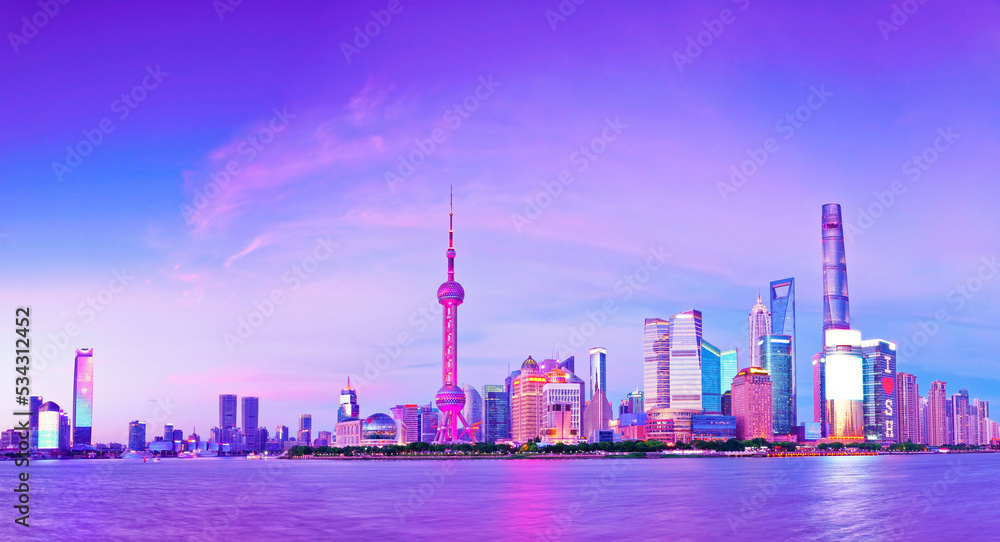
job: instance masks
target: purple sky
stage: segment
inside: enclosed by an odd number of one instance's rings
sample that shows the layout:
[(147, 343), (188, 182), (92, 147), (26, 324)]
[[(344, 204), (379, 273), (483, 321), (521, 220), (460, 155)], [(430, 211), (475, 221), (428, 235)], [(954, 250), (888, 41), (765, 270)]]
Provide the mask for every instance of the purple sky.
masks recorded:
[[(589, 346), (606, 346), (612, 403), (640, 384), (642, 320), (695, 308), (703, 311), (705, 338), (718, 346), (746, 348), (746, 315), (770, 280), (792, 276), (798, 283), (799, 420), (811, 420), (810, 360), (821, 344), (820, 205), (838, 201), (855, 233), (847, 244), (852, 322), (867, 337), (912, 342), (937, 312), (948, 319), (927, 342), (899, 359), (899, 370), (917, 374), (922, 393), (934, 378), (997, 402), (999, 280), (974, 278), (998, 254), (999, 4), (928, 2), (892, 28), (893, 3), (852, 2), (818, 6), (739, 1), (648, 3), (642, 8), (592, 0), (559, 21), (558, 2), (419, 3), (361, 2), (348, 7), (308, 1), (281, 9), (247, 1), (220, 16), (209, 0), (152, 6), (67, 4), (49, 19), (33, 1), (13, 0), (0, 7), (6, 51), (0, 51), (0, 102), (7, 129), (0, 131), (0, 294), (7, 309), (31, 305), (35, 368), (31, 390), (71, 411), (73, 348), (95, 348), (95, 441), (123, 441), (129, 419), (147, 420), (150, 439), (166, 421), (205, 437), (218, 421), (218, 394), (259, 395), (261, 424), (294, 426), (300, 413), (312, 413), (317, 430), (333, 430), (338, 392), (351, 374), (364, 416), (400, 403), (429, 402), (440, 385), (440, 324), (434, 292), (445, 278), (449, 184), (455, 187), (457, 277), (468, 293), (459, 318), (459, 380), (477, 386), (499, 382), (528, 356), (548, 358), (609, 301), (616, 310), (574, 350), (582, 375)], [(285, 299), (243, 343), (230, 348), (224, 338), (276, 289)], [(623, 286), (626, 275), (645, 276), (650, 251), (669, 255), (638, 289)], [(389, 365), (375, 374), (365, 365), (383, 351), (393, 353)], [(123, 269), (128, 285), (117, 294), (100, 294)], [(731, 192), (732, 168), (757, 169)], [(319, 239), (335, 248), (312, 268)], [(885, 210), (877, 197), (897, 181), (897, 192)], [(220, 188), (211, 180), (229, 165), (236, 173)], [(356, 26), (378, 34), (355, 45)], [(967, 300), (952, 291), (963, 284), (974, 287)], [(46, 22), (35, 31), (21, 17)], [(63, 344), (67, 326), (80, 332)], [(413, 338), (396, 350), (400, 332)], [(68, 158), (67, 145), (87, 155)]]

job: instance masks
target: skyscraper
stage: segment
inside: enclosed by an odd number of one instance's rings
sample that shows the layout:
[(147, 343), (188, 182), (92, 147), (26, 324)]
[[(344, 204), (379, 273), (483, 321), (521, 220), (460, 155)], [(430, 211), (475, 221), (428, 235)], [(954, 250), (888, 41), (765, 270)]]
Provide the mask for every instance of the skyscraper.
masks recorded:
[(281, 450), (284, 450), (285, 444), (289, 439), (289, 427), (282, 425), (276, 426), (275, 434), (275, 438), (278, 442)]
[(791, 370), (790, 378), (793, 385), (791, 401), (797, 405), (797, 386), (793, 384), (797, 383), (797, 357), (796, 352), (797, 348), (795, 294), (795, 281), (792, 277), (773, 281), (770, 284), (771, 334), (791, 336), (791, 360), (790, 364)]
[(969, 419), (970, 405), (969, 395), (967, 389), (962, 389), (959, 393), (952, 396), (952, 415), (954, 427), (954, 437), (952, 442), (955, 444), (972, 444), (972, 440), (970, 437), (970, 423)]
[(861, 341), (861, 331), (846, 329), (830, 329), (825, 332), (824, 374), (827, 436), (838, 439), (864, 439), (864, 356), (860, 353)]
[(350, 377), (348, 377), (346, 387), (340, 391), (340, 403), (338, 409), (338, 423), (350, 419), (359, 417), (360, 411), (357, 399), (357, 394), (350, 382)]
[(33, 453), (37, 451), (39, 447), (39, 417), (40, 409), (43, 403), (43, 398), (40, 396), (30, 396), (29, 399), (29, 450)]
[(872, 339), (861, 342), (861, 352), (864, 357), (864, 404), (865, 436), (866, 440), (879, 442), (888, 445), (899, 442), (898, 427), (898, 417), (896, 397), (896, 343), (880, 339)]
[(164, 437), (163, 437), (165, 441), (173, 441), (174, 431), (174, 425), (168, 423), (164, 425)]
[(772, 418), (774, 434), (785, 435), (791, 434), (797, 425), (795, 383), (792, 362), (792, 337), (788, 335), (769, 334), (763, 336), (759, 341), (757, 347), (762, 366), (770, 376), (772, 387)]
[(824, 437), (828, 436), (828, 428), (826, 422), (825, 376), (825, 358), (821, 352), (813, 356), (812, 365), (813, 387), (813, 414), (814, 422), (820, 424), (821, 434)]
[(260, 451), (264, 448), (258, 437), (259, 417), (259, 397), (242, 397), (242, 427), (245, 440), (244, 444), (247, 451)]
[(629, 405), (629, 412), (636, 414), (645, 413), (645, 404), (644, 393), (639, 389), (637, 389), (627, 394), (626, 399)]
[(237, 407), (238, 403), (236, 394), (221, 394), (219, 398), (219, 443), (234, 443), (235, 430), (237, 426)]
[(658, 318), (647, 318), (644, 325), (643, 344), (644, 363), (643, 368), (643, 384), (646, 410), (670, 407), (670, 366), (669, 349), (670, 345), (669, 328), (669, 322)]
[(420, 442), (432, 443), (437, 433), (439, 418), (439, 411), (434, 407), (433, 403), (419, 406), (420, 420)]
[(702, 369), (701, 365), (702, 315), (699, 310), (689, 310), (670, 317), (669, 336), (669, 356), (670, 408), (685, 410), (702, 410)]
[(41, 404), (38, 411), (38, 451), (62, 451), (60, 439), (61, 420), (63, 413), (58, 404), (50, 401)]
[(510, 438), (509, 395), (503, 385), (488, 385), (483, 385), (483, 441), (491, 443)]
[(580, 437), (589, 439), (595, 431), (604, 430), (608, 429), (609, 423), (613, 416), (611, 405), (604, 395), (603, 390), (597, 390), (597, 394), (587, 403), (583, 416), (583, 430)]
[[(462, 285), (454, 280), (454, 262), (456, 253), (453, 241), (453, 210), (449, 211), (449, 246), (446, 253), (448, 264), (447, 280), (439, 288), (437, 293), (438, 301), (443, 307), (443, 384), (436, 396), (435, 401), (441, 413), (441, 417), (435, 439), (435, 443), (446, 443), (459, 442), (464, 435), (475, 442), (475, 436), (461, 413), (465, 404), (465, 393), (456, 385), (457, 379), (457, 308), (464, 301), (465, 293)], [(461, 434), (458, 427), (460, 421), (462, 426)]]
[(844, 243), (841, 209), (840, 204), (823, 204), (822, 209), (822, 239), (823, 261), (824, 303), (824, 331), (834, 329), (850, 329), (849, 301), (846, 262), (846, 253)]
[(146, 423), (135, 420), (129, 423), (129, 434), (128, 449), (135, 451), (142, 451), (146, 449)]
[(483, 398), (479, 393), (474, 386), (467, 383), (463, 385), (463, 391), (465, 395), (465, 403), (462, 414), (470, 429), (474, 428), (475, 441), (482, 441), (483, 403)]
[(721, 413), (721, 397), (722, 393), (721, 372), (721, 353), (719, 349), (707, 341), (702, 339), (702, 349), (701, 353), (702, 363), (702, 410), (706, 413)]
[(602, 390), (607, 396), (607, 383), (606, 379), (607, 361), (607, 353), (605, 348), (601, 347), (597, 347), (589, 349), (590, 361), (590, 386), (588, 398), (593, 398), (597, 390)]
[(744, 440), (759, 438), (763, 438), (769, 441), (773, 440), (773, 421), (772, 416), (773, 408), (771, 379), (766, 370), (755, 367), (748, 367), (739, 371), (733, 382), (732, 393), (732, 414), (736, 419), (737, 439)]
[(720, 351), (720, 364), (721, 394), (731, 390), (732, 382), (738, 371), (738, 348)]
[(420, 408), (415, 404), (408, 404), (404, 405), (400, 405), (390, 408), (390, 412), (393, 419), (399, 423), (399, 430), (400, 444), (408, 444), (420, 441)]
[(927, 419), (927, 444), (931, 446), (940, 446), (948, 444), (948, 435), (946, 403), (946, 382), (940, 381), (933, 381), (930, 385), (928, 396)]
[(759, 349), (758, 345), (761, 338), (765, 335), (771, 333), (771, 315), (763, 304), (761, 296), (759, 294), (756, 303), (750, 312), (748, 318), (750, 363), (749, 367), (762, 367)]
[(542, 388), (547, 382), (547, 378), (540, 371), (537, 363), (530, 355), (522, 364), (520, 373), (512, 384), (513, 393), (512, 400), (512, 440), (519, 442), (526, 442), (539, 436), (544, 413)]
[(92, 444), (91, 436), (92, 431), (93, 397), (93, 349), (77, 349), (74, 366), (73, 430), (72, 442), (74, 446), (88, 446)]
[(311, 437), (312, 433), (312, 418), (311, 414), (301, 414), (299, 418), (299, 431), (297, 432), (296, 439), (301, 442), (310, 443), (312, 439)]
[[(570, 380), (572, 373), (557, 366), (545, 375), (545, 382), (542, 386), (542, 403), (543, 417), (552, 412), (551, 406), (557, 404), (568, 406), (570, 427), (577, 436), (581, 435), (581, 430), (584, 414), (584, 401), (583, 396), (587, 394), (586, 387)], [(567, 411), (563, 407), (559, 415), (561, 421), (563, 416)], [(546, 423), (543, 418), (542, 427)]]
[(895, 387), (897, 396), (896, 407), (898, 414), (898, 430), (899, 442), (923, 443), (920, 424), (920, 398), (917, 380), (914, 375), (907, 373), (897, 373)]

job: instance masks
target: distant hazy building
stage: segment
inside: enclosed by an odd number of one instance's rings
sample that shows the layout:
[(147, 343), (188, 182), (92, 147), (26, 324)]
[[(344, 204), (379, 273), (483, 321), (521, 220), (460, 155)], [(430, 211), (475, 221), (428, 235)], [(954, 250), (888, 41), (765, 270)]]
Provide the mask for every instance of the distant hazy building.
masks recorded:
[(135, 420), (129, 423), (129, 434), (128, 449), (135, 451), (142, 451), (146, 449), (146, 423)]
[(924, 439), (922, 434), (920, 420), (920, 399), (917, 379), (913, 374), (905, 373), (896, 373), (896, 380), (895, 389), (897, 396), (896, 406), (898, 413), (898, 430), (899, 442), (904, 442), (922, 443)]
[(930, 440), (929, 419), (929, 402), (927, 396), (920, 396), (920, 426), (921, 444), (929, 444)]
[(590, 381), (589, 392), (585, 400), (592, 398), (598, 390), (603, 391), (606, 398), (607, 394), (607, 380), (606, 376), (607, 370), (607, 352), (605, 348), (601, 347), (597, 347), (589, 349), (590, 363)]
[(490, 443), (510, 439), (509, 396), (504, 385), (488, 385), (483, 385), (483, 441)]
[(275, 435), (275, 439), (279, 444), (280, 449), (284, 450), (284, 444), (288, 441), (290, 436), (288, 427), (283, 425), (276, 426)]
[(736, 420), (737, 439), (746, 440), (756, 438), (764, 438), (769, 441), (773, 439), (773, 413), (772, 385), (770, 377), (766, 370), (756, 367), (748, 367), (739, 371), (734, 380), (732, 389), (733, 415)]
[(762, 337), (771, 333), (771, 316), (769, 312), (762, 302), (762, 298), (759, 294), (756, 303), (751, 310), (748, 317), (749, 341), (749, 348), (750, 356), (749, 360), (750, 367), (761, 367), (761, 359), (758, 347), (758, 343)]
[(254, 452), (263, 450), (263, 444), (258, 437), (259, 417), (259, 397), (242, 397), (242, 425), (244, 436), (244, 449), (248, 451)]
[(721, 373), (721, 351), (706, 340), (702, 340), (701, 347), (702, 410), (707, 413), (721, 413), (721, 396), (722, 392)]
[(761, 337), (757, 346), (761, 366), (768, 374), (771, 380), (773, 405), (772, 414), (773, 430), (774, 434), (785, 435), (791, 434), (797, 425), (796, 404), (796, 384), (794, 380), (794, 369), (792, 363), (792, 338), (788, 335), (769, 334)]
[(879, 442), (888, 445), (899, 442), (898, 427), (898, 412), (896, 382), (896, 343), (880, 339), (861, 341), (861, 352), (864, 357), (864, 404), (865, 436), (866, 440)]
[(80, 445), (87, 446), (92, 445), (93, 389), (93, 349), (77, 349), (74, 365), (73, 431), (72, 441), (74, 446)]
[(235, 432), (237, 425), (238, 414), (237, 410), (238, 406), (237, 394), (221, 394), (219, 397), (219, 428), (218, 443), (233, 443), (236, 441), (235, 436)]
[(951, 399), (952, 416), (954, 431), (951, 443), (956, 444), (972, 444), (970, 436), (969, 410), (970, 402), (967, 389), (962, 389), (958, 394), (954, 394)]
[(419, 407), (420, 425), (420, 442), (433, 443), (437, 433), (439, 417), (439, 412), (433, 402)]
[(475, 427), (475, 439), (478, 443), (482, 441), (483, 409), (483, 398), (473, 385), (467, 384), (462, 385), (466, 400), (462, 410), (462, 414), (469, 427)]
[(415, 404), (407, 404), (405, 405), (397, 405), (390, 409), (392, 417), (396, 420), (399, 425), (400, 444), (408, 444), (420, 441), (420, 408)]
[(314, 447), (327, 446), (335, 446), (335, 441), (332, 432), (328, 431), (319, 431), (316, 438), (314, 442)]
[(644, 325), (643, 344), (644, 361), (643, 366), (643, 385), (646, 410), (661, 408), (670, 408), (670, 367), (669, 348), (670, 344), (669, 329), (669, 321), (656, 318), (647, 318)]
[(40, 396), (29, 396), (29, 450), (33, 453), (39, 450), (39, 417), (40, 409), (43, 404), (43, 398)]
[(299, 418), (299, 430), (297, 433), (296, 440), (307, 443), (312, 441), (312, 414), (301, 414)]
[(932, 381), (928, 394), (927, 418), (928, 434), (927, 443), (931, 446), (940, 446), (949, 444), (948, 435), (946, 397), (946, 383), (942, 381)]
[(608, 429), (610, 420), (613, 418), (613, 412), (610, 404), (604, 395), (603, 390), (597, 390), (595, 395), (586, 406), (584, 413), (583, 430), (582, 437), (589, 439), (595, 431), (604, 430)]
[(721, 400), (721, 411), (722, 415), (732, 415), (732, 393), (730, 389), (722, 395)]
[(355, 389), (350, 385), (350, 377), (348, 377), (346, 387), (340, 391), (340, 403), (338, 409), (338, 421), (344, 421), (351, 418), (358, 418), (360, 413), (360, 408), (357, 401), (357, 394)]
[(644, 395), (643, 390), (637, 389), (627, 394), (626, 399), (629, 405), (629, 412), (638, 414), (639, 413), (645, 413), (645, 404)]
[(738, 371), (738, 348), (720, 351), (720, 392), (724, 393), (731, 390), (732, 381)]

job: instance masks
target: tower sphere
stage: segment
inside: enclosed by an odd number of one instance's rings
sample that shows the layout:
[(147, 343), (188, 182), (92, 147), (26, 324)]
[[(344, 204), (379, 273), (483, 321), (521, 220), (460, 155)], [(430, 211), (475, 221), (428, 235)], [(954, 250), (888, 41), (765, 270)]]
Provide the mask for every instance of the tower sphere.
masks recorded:
[(441, 412), (458, 412), (462, 410), (466, 401), (466, 397), (464, 391), (460, 388), (454, 385), (445, 385), (436, 393), (435, 402)]
[(464, 288), (456, 281), (450, 280), (443, 283), (439, 288), (437, 294), (438, 300), (442, 303), (447, 299), (456, 299), (461, 303), (464, 299), (465, 295)]

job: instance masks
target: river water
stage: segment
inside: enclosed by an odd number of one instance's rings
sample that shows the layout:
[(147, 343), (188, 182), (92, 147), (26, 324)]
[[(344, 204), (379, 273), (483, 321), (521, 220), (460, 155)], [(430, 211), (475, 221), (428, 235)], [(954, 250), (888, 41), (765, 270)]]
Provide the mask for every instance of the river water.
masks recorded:
[(30, 525), (27, 529), (12, 523), (16, 467), (9, 461), (0, 463), (6, 501), (0, 540), (427, 540), (431, 539), (522, 540), (914, 540), (1000, 540), (1000, 453), (906, 456), (771, 458), (700, 458), (548, 460), (405, 461), (250, 460), (234, 458), (168, 459), (155, 463), (121, 460), (36, 461), (29, 468), (31, 487)]

